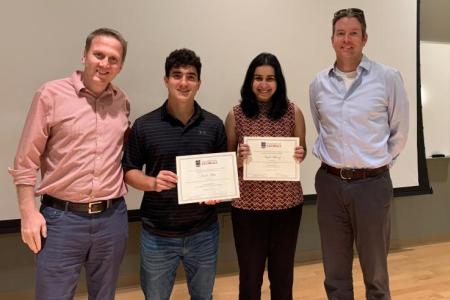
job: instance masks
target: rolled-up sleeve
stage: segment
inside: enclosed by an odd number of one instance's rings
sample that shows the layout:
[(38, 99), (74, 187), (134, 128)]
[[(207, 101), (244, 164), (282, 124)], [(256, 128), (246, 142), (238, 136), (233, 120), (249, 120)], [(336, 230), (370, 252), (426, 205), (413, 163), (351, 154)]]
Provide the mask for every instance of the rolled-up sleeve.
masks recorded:
[(25, 123), (19, 143), (14, 161), (14, 166), (8, 170), (14, 181), (14, 185), (36, 185), (37, 173), (41, 166), (41, 156), (44, 152), (49, 134), (49, 120), (51, 110), (49, 106), (48, 97), (43, 93), (44, 88), (37, 91), (34, 97), (26, 119)]

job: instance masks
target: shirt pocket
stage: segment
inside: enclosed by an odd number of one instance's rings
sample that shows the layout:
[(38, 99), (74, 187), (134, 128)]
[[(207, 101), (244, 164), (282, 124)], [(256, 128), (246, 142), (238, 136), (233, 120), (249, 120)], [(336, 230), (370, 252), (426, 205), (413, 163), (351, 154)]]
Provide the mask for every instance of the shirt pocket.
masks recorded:
[(80, 133), (82, 132), (78, 121), (74, 119), (70, 119), (64, 121), (60, 123), (60, 125), (55, 127), (55, 130), (57, 134), (61, 135), (61, 137), (77, 137), (82, 134)]

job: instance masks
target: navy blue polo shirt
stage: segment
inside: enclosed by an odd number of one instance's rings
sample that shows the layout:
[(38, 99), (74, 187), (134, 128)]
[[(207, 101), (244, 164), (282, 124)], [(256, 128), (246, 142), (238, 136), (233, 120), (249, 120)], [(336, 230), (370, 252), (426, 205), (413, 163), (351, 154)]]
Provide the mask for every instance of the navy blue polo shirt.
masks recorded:
[[(134, 169), (142, 170), (145, 164), (145, 175), (156, 177), (160, 170), (168, 170), (176, 173), (176, 156), (222, 152), (226, 151), (226, 137), (223, 123), (221, 119), (203, 109), (195, 102), (195, 110), (193, 115), (186, 125), (169, 114), (166, 101), (161, 107), (138, 118), (133, 124), (125, 146), (122, 163), (125, 172)], [(181, 237), (194, 234), (204, 229), (217, 220), (216, 209), (214, 205), (201, 205), (197, 203), (179, 205), (177, 198), (177, 188), (160, 192), (153, 191), (144, 193), (141, 205), (141, 215), (144, 229), (158, 235), (176, 237)]]

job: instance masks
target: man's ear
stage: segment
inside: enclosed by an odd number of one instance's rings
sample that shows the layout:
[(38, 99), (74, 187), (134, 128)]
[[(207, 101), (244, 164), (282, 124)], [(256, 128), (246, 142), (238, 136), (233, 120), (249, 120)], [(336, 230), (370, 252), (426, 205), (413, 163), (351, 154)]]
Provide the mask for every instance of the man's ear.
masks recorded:
[(363, 37), (363, 45), (364, 47), (367, 42), (368, 38), (367, 32)]

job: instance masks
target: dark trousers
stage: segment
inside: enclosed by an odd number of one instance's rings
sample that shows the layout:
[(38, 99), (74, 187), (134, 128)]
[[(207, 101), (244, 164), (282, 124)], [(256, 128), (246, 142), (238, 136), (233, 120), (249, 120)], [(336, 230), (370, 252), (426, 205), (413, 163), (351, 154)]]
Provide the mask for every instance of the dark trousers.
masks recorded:
[(43, 242), (43, 248), (37, 255), (36, 300), (49, 300), (53, 299), (64, 300), (73, 299), (81, 268), (85, 267), (89, 300), (114, 300), (116, 285), (119, 272), (119, 267), (125, 252), (128, 233), (128, 221), (125, 201), (118, 201), (102, 213), (89, 215), (60, 210), (50, 207), (42, 207), (41, 212), (46, 219), (48, 235)]
[(239, 275), (239, 300), (253, 300), (261, 298), (261, 289), (266, 260), (267, 258), (268, 275), (270, 283), (271, 300), (287, 300), (292, 299), (293, 271), (294, 259), (298, 233), (302, 211), (302, 205), (300, 205), (289, 209), (269, 211), (254, 211), (232, 208), (232, 218), (233, 230), (240, 272)]
[(389, 283), (387, 261), (390, 239), (390, 209), (393, 196), (393, 190), (389, 172), (387, 171), (375, 177), (352, 181), (345, 181), (334, 175), (327, 173), (324, 169), (319, 169), (316, 175), (315, 185), (318, 197), (317, 202), (319, 228), (320, 230), (325, 278), (324, 284), (329, 299), (338, 300), (354, 300), (352, 278), (353, 246), (355, 242), (359, 258), (365, 285), (367, 299), (381, 299), (386, 300), (390, 299)]

